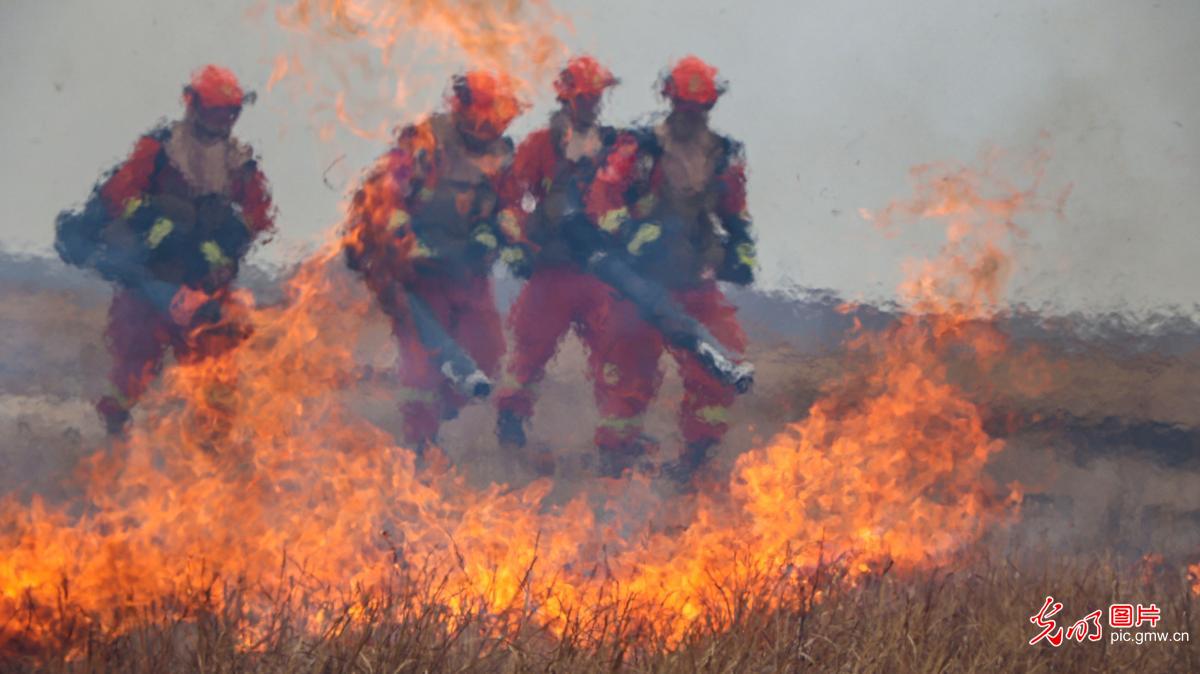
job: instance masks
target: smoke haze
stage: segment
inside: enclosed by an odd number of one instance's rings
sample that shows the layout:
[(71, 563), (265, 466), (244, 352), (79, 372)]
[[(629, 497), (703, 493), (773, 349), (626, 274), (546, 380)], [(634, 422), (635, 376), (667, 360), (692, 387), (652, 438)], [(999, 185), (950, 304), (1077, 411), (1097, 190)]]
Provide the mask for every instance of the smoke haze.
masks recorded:
[[(624, 79), (610, 100), (608, 118), (622, 124), (659, 108), (652, 83), (667, 61), (693, 51), (716, 64), (732, 85), (715, 112), (715, 126), (746, 142), (751, 168), (750, 199), (761, 242), (764, 287), (826, 287), (850, 298), (890, 299), (905, 259), (929, 255), (940, 243), (940, 231), (908, 231), (887, 239), (857, 214), (907, 190), (906, 172), (913, 163), (946, 159), (970, 161), (990, 147), (1006, 148), (1015, 162), (1041, 146), (1053, 152), (1045, 181), (1052, 190), (1072, 190), (1061, 218), (1049, 214), (1023, 223), (1031, 232), (1020, 250), (1012, 300), (1055, 311), (1195, 312), (1200, 234), (1192, 215), (1200, 210), (1200, 160), (1194, 110), (1200, 108), (1200, 82), (1193, 73), (1200, 8), (1195, 2), (1003, 2), (835, 3), (678, 1), (585, 3), (574, 0), (555, 4), (574, 24), (564, 35), (570, 47), (592, 51)], [(328, 101), (299, 100), (287, 87), (266, 88), (274, 57), (295, 41), (267, 15), (248, 18), (249, 3), (226, 0), (204, 3), (116, 0), (109, 2), (14, 0), (0, 7), (0, 81), (9, 103), (0, 114), (0, 196), (7, 212), (0, 224), (0, 245), (10, 251), (49, 254), (54, 213), (83, 199), (97, 176), (129, 152), (133, 139), (158, 119), (179, 114), (179, 91), (190, 70), (212, 60), (232, 67), (260, 97), (236, 130), (260, 151), (280, 209), (280, 235), (257, 255), (261, 263), (292, 261), (338, 220), (341, 192), (384, 145), (343, 132), (322, 143), (316, 128), (332, 118)], [(406, 109), (394, 111), (394, 124), (437, 104), (441, 87), (412, 90)], [(552, 103), (547, 83), (541, 83), (534, 108), (513, 128), (517, 138), (543, 121)], [(405, 64), (423, 80), (439, 83), (454, 63)]]

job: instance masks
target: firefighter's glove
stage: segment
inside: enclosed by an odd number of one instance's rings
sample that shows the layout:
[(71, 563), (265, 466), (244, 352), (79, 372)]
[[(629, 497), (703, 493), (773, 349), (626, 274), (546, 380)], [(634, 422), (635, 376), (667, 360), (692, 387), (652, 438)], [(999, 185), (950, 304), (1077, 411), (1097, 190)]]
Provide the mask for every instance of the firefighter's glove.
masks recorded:
[(475, 228), (466, 249), (466, 254), (468, 258), (473, 260), (484, 259), (496, 251), (499, 245), (499, 241), (492, 227), (486, 223)]
[(500, 258), (514, 276), (521, 279), (528, 279), (532, 272), (532, 259), (526, 247), (518, 244), (504, 247), (500, 252)]
[(754, 244), (748, 240), (727, 247), (723, 263), (717, 274), (717, 279), (744, 286), (752, 283), (754, 279), (754, 274), (757, 263)]

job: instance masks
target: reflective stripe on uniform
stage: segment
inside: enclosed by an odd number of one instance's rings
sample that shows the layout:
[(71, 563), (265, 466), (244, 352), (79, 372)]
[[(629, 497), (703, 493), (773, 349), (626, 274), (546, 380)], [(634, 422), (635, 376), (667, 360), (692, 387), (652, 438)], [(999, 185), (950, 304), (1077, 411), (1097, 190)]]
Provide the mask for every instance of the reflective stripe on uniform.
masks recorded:
[(532, 381), (521, 382), (509, 372), (505, 372), (502, 376), (499, 386), (502, 389), (516, 389), (527, 390), (532, 389), (536, 386), (536, 382)]
[(639, 217), (645, 217), (651, 213), (657, 204), (657, 198), (654, 193), (648, 193), (636, 202), (633, 213)]
[(434, 251), (423, 243), (421, 240), (417, 239), (413, 248), (410, 254), (410, 258), (429, 258), (434, 257)]
[(439, 398), (438, 394), (434, 391), (407, 387), (401, 387), (397, 393), (397, 400), (401, 403), (420, 403), (433, 404), (438, 402)]
[(601, 229), (608, 233), (612, 233), (618, 230), (623, 223), (628, 219), (628, 209), (624, 207), (610, 210), (601, 217), (598, 223)]
[(659, 239), (662, 232), (661, 226), (656, 223), (644, 223), (638, 229), (633, 238), (627, 245), (627, 249), (631, 254), (636, 255), (640, 254), (642, 247), (647, 244)]
[(140, 208), (144, 201), (139, 197), (131, 197), (124, 202), (123, 217), (127, 218), (131, 216)]
[(699, 408), (695, 411), (695, 417), (706, 424), (711, 425), (725, 424), (728, 420), (728, 407), (713, 405)]
[(643, 424), (643, 415), (638, 415), (631, 417), (617, 417), (605, 416), (601, 418), (598, 425), (603, 428), (611, 429), (621, 431), (627, 430), (633, 428), (640, 428)]
[(739, 263), (748, 267), (754, 267), (757, 265), (754, 245), (747, 242), (736, 245), (735, 251)]
[(387, 229), (390, 231), (395, 231), (407, 225), (411, 218), (407, 211), (397, 208), (392, 211), (387, 224)]
[(210, 266), (218, 267), (227, 265), (232, 262), (224, 253), (216, 242), (210, 240), (202, 243), (200, 247), (201, 253)]
[(521, 239), (521, 233), (517, 217), (512, 213), (511, 209), (504, 209), (499, 215), (497, 220), (501, 231), (509, 241), (517, 241)]
[(498, 242), (497, 238), (490, 228), (485, 225), (476, 228), (473, 234), (474, 241), (483, 245), (489, 249), (494, 249), (498, 246)]
[(507, 247), (501, 250), (500, 257), (502, 262), (508, 265), (513, 265), (522, 262), (525, 257), (524, 251), (518, 247)]
[(147, 245), (152, 249), (158, 247), (163, 240), (173, 231), (174, 225), (173, 221), (164, 217), (159, 217), (152, 225), (146, 236)]

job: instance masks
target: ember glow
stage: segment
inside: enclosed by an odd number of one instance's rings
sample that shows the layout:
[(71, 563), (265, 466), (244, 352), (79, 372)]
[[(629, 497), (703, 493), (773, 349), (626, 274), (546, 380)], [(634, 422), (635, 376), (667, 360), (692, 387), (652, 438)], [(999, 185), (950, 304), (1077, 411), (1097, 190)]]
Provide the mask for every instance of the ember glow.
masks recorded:
[[(289, 608), (299, 633), (321, 633), (336, 615), (387, 617), (389, 592), (402, 585), (421, 585), (420, 600), (453, 616), (486, 615), (491, 629), (502, 634), (527, 616), (554, 634), (572, 625), (602, 625), (604, 613), (620, 609), (631, 630), (658, 643), (674, 644), (698, 621), (720, 626), (735, 618), (726, 592), (744, 590), (751, 605), (777, 605), (800, 595), (778, 591), (798, 571), (826, 564), (851, 583), (873, 572), (903, 573), (953, 562), (954, 555), (1015, 515), (1020, 490), (990, 483), (984, 465), (1004, 444), (983, 432), (981, 410), (951, 381), (947, 354), (973, 352), (982, 370), (1005, 342), (985, 321), (1001, 302), (1014, 220), (1035, 197), (959, 167), (916, 169), (917, 197), (873, 216), (892, 223), (908, 218), (945, 222), (949, 239), (940, 256), (919, 266), (904, 288), (911, 311), (884, 332), (855, 334), (847, 345), (848, 373), (828, 385), (807, 416), (738, 460), (727, 487), (700, 497), (678, 497), (656, 508), (689, 514), (685, 524), (670, 529), (630, 517), (618, 498), (599, 510), (593, 505), (614, 483), (598, 479), (565, 506), (548, 506), (549, 481), (473, 490), (455, 468), (417, 472), (412, 454), (355, 412), (345, 399), (356, 382), (355, 342), (374, 306), (343, 267), (335, 245), (305, 262), (287, 283), (287, 302), (275, 307), (246, 307), (253, 333), (241, 346), (218, 358), (173, 367), (139, 407), (139, 420), (125, 443), (87, 459), (77, 472), (85, 495), (74, 503), (0, 501), (0, 651), (79, 647), (71, 638), (84, 623), (115, 634), (133, 629), (162, 607), (221, 609), (237, 601), (245, 624), (245, 647), (253, 648), (272, 606)], [(647, 486), (637, 479), (620, 487), (633, 493)]]

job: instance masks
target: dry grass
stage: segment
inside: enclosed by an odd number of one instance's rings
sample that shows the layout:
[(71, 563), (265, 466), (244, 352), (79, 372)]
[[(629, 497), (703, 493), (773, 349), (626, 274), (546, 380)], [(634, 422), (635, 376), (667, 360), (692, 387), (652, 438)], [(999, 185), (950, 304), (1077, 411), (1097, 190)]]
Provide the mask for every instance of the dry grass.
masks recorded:
[[(1200, 671), (1200, 658), (1191, 643), (1109, 643), (1107, 626), (1103, 642), (1030, 647), (1030, 617), (1049, 593), (1067, 605), (1060, 617), (1071, 621), (1114, 602), (1157, 603), (1162, 609), (1161, 629), (1200, 637), (1196, 599), (1187, 590), (1181, 563), (1155, 573), (1096, 555), (1098, 546), (1138, 554), (1147, 550), (1194, 552), (1198, 518), (1195, 462), (1167, 469), (1131, 451), (1077, 466), (1068, 442), (1054, 435), (1013, 438), (997, 469), (999, 481), (1021, 480), (1039, 500), (1025, 506), (1025, 533), (1048, 529), (1055, 538), (1072, 537), (1074, 556), (1065, 559), (1061, 552), (1009, 561), (993, 555), (912, 577), (888, 571), (848, 588), (827, 568), (749, 592), (731, 592), (679, 643), (668, 646), (660, 635), (633, 620), (628, 606), (615, 606), (568, 625), (561, 637), (549, 634), (522, 605), (504, 614), (448, 611), (437, 580), (375, 593), (368, 614), (351, 621), (343, 607), (306, 604), (300, 585), (265, 614), (250, 610), (256, 588), (210, 583), (183, 597), (123, 616), (119, 629), (104, 629), (61, 606), (44, 608), (62, 617), (55, 647), (0, 645), (0, 673), (15, 672), (692, 672), (859, 671), (906, 672)], [(106, 360), (100, 338), (105, 298), (83, 308), (74, 298), (35, 290), (0, 293), (0, 315), (21, 319), (0, 323), (0, 344), (9, 355), (0, 378), (0, 494), (19, 487), (49, 492), (77, 457), (97, 445), (99, 431), (88, 402), (101, 389)], [(1050, 389), (1028, 397), (1015, 386), (971, 393), (1016, 412), (1063, 410), (1083, 420), (1115, 416), (1197, 426), (1200, 351), (1172, 358), (1087, 352), (1054, 356), (1059, 366)], [(804, 413), (822, 383), (835, 377), (842, 364), (836, 355), (806, 355), (756, 344), (755, 358), (763, 375), (756, 395), (740, 402), (729, 448), (748, 447)], [(590, 427), (588, 388), (581, 382), (578, 347), (571, 342), (550, 372), (533, 440), (587, 446), (589, 437), (573, 438), (571, 430)], [(492, 415), (479, 405), (447, 428), (459, 464), (477, 467), (479, 480), (528, 481), (528, 475), (508, 475), (490, 444)], [(670, 376), (649, 425), (668, 440), (680, 384)], [(563, 460), (555, 483), (570, 492), (581, 470)], [(757, 610), (764, 592), (787, 599), (790, 610)], [(300, 624), (322, 609), (329, 618), (320, 632), (305, 631)], [(380, 417), (393, 417), (392, 397), (386, 394)]]
[[(1107, 624), (1102, 642), (1030, 647), (1027, 642), (1036, 632), (1028, 620), (1049, 593), (1065, 604), (1060, 625), (1115, 602), (1157, 603), (1163, 612), (1159, 630), (1200, 635), (1197, 605), (1181, 573), (1098, 561), (1054, 560), (1025, 566), (992, 558), (976, 560), (954, 570), (934, 570), (906, 578), (885, 571), (850, 588), (828, 567), (771, 584), (773, 596), (785, 598), (792, 609), (756, 610), (755, 592), (728, 592), (726, 606), (712, 607), (678, 645), (670, 646), (650, 628), (631, 619), (628, 604), (613, 606), (586, 621), (573, 619), (559, 638), (540, 628), (529, 610), (519, 607), (500, 615), (472, 611), (453, 616), (440, 601), (435, 578), (419, 587), (376, 594), (367, 614), (356, 621), (331, 606), (306, 606), (295, 597), (279, 597), (279, 605), (301, 606), (257, 616), (245, 608), (245, 588), (221, 590), (224, 609), (211, 611), (217, 591), (212, 585), (181, 603), (159, 606), (128, 617), (124, 634), (106, 633), (80, 619), (64, 622), (58, 652), (75, 651), (74, 659), (34, 648), (0, 666), (3, 671), (96, 672), (754, 672), (820, 671), (871, 672), (1200, 671), (1200, 652), (1189, 643), (1110, 643)], [(299, 630), (299, 612), (323, 610), (334, 617), (319, 634)]]

